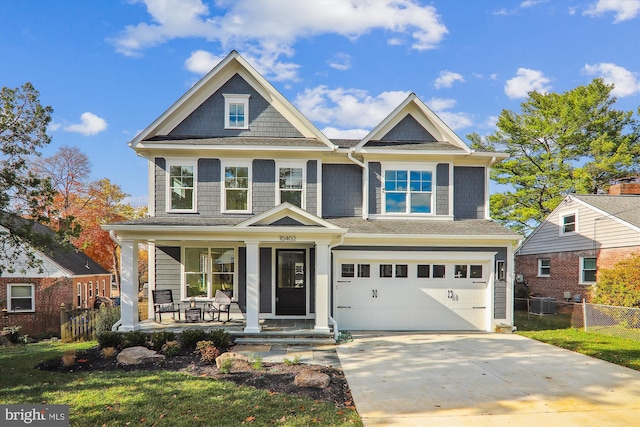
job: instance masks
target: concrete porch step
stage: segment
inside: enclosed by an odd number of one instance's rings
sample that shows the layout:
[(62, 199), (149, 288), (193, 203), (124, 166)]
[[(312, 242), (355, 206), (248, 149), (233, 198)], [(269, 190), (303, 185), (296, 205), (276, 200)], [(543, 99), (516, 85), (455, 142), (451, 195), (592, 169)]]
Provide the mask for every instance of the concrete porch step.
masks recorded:
[(296, 336), (288, 337), (278, 337), (271, 335), (272, 336), (252, 337), (238, 337), (234, 340), (236, 344), (257, 344), (280, 345), (316, 346), (321, 345), (335, 345), (336, 341), (332, 338), (317, 338), (295, 337)]

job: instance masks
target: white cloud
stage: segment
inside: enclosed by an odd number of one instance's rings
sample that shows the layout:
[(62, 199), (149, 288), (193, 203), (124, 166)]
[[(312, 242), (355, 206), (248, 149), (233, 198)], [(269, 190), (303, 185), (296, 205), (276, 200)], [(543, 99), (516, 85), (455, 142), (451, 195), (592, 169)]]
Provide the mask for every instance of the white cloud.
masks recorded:
[(331, 59), (326, 63), (331, 67), (341, 71), (347, 70), (351, 68), (351, 56), (343, 52), (339, 52)]
[(124, 198), (122, 202), (124, 204), (128, 204), (132, 206), (133, 207), (144, 207), (148, 206), (148, 202), (149, 200), (147, 195), (143, 195), (141, 196), (129, 196)]
[(441, 71), (439, 77), (435, 80), (434, 85), (436, 89), (444, 88), (448, 88), (452, 87), (453, 83), (457, 81), (464, 82), (464, 78), (461, 74), (454, 72), (449, 71), (445, 70)]
[(81, 123), (67, 126), (64, 129), (65, 131), (70, 132), (80, 133), (86, 136), (89, 136), (97, 134), (107, 129), (107, 122), (102, 118), (90, 112), (85, 112), (80, 116)]
[(457, 101), (453, 99), (441, 98), (432, 98), (426, 102), (426, 103), (448, 127), (455, 131), (455, 130), (473, 126), (473, 121), (471, 115), (467, 113), (447, 111), (455, 107), (457, 103)]
[(524, 0), (520, 5), (521, 8), (526, 8), (535, 6), (538, 4), (540, 4), (548, 2), (550, 0)]
[(363, 129), (340, 129), (333, 127), (326, 127), (321, 130), (324, 135), (331, 139), (361, 139), (366, 136), (369, 132), (369, 130)]
[(47, 131), (50, 132), (54, 132), (61, 128), (62, 126), (62, 124), (52, 121), (51, 121), (47, 127)]
[(544, 76), (544, 75), (541, 71), (524, 68), (519, 68), (516, 77), (506, 81), (504, 90), (507, 96), (512, 99), (522, 98), (526, 98), (529, 92), (534, 91), (545, 93), (552, 87), (547, 84), (552, 80)]
[(617, 23), (631, 19), (637, 16), (640, 12), (640, 0), (598, 0), (596, 4), (591, 4), (588, 9), (583, 12), (584, 15), (591, 16), (600, 16), (608, 12), (615, 12), (615, 16), (614, 23)]
[(605, 83), (615, 85), (611, 93), (613, 96), (622, 97), (629, 96), (634, 94), (640, 92), (640, 79), (639, 75), (613, 63), (600, 63), (592, 65), (586, 63), (583, 70), (587, 75), (595, 75), (603, 78)]
[(185, 65), (188, 70), (197, 74), (206, 74), (221, 61), (225, 57), (221, 56), (216, 56), (206, 51), (202, 50), (198, 50), (191, 53), (190, 57), (185, 61)]
[(280, 57), (293, 55), (292, 46), (299, 38), (325, 34), (336, 34), (354, 40), (364, 34), (378, 30), (389, 34), (390, 43), (397, 44), (404, 38), (410, 39), (412, 49), (420, 50), (436, 48), (448, 31), (434, 7), (420, 4), (417, 0), (389, 0), (371, 1), (367, 0), (335, 1), (328, 8), (326, 2), (277, 0), (256, 2), (252, 0), (222, 1), (216, 2), (214, 15), (201, 0), (136, 0), (144, 2), (151, 17), (150, 21), (128, 26), (112, 41), (118, 52), (133, 56), (140, 55), (143, 50), (177, 38), (195, 37), (218, 43), (226, 50), (235, 49), (262, 60), (262, 65), (269, 71), (265, 76), (271, 74), (277, 76), (276, 80), (295, 79), (297, 65), (280, 62)]
[(344, 129), (371, 129), (381, 121), (408, 96), (410, 92), (398, 91), (383, 92), (376, 96), (370, 96), (367, 91), (358, 89), (330, 89), (325, 85), (307, 89), (298, 95), (293, 103), (309, 119), (317, 123), (330, 123)]

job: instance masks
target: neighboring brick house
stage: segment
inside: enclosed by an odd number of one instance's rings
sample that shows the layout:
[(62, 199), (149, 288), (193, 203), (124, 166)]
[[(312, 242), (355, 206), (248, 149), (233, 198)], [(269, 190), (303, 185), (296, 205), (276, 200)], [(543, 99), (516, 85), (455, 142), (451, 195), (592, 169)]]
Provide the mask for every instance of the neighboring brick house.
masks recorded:
[(245, 333), (262, 333), (261, 319), (306, 319), (314, 321), (314, 331), (321, 335), (340, 330), (470, 330), (493, 331), (497, 324), (512, 322), (513, 253), (522, 237), (489, 219), (489, 172), (491, 165), (509, 156), (505, 154), (473, 150), (413, 93), (361, 140), (329, 139), (238, 54), (234, 51), (129, 143), (133, 150), (148, 161), (149, 217), (104, 226), (121, 244), (122, 331), (138, 329), (137, 244), (149, 245), (149, 289), (171, 290), (175, 301), (210, 302), (218, 289), (230, 289), (246, 319)]
[[(24, 259), (12, 263), (12, 271), (5, 266), (4, 271), (0, 277), (0, 305), (3, 310), (0, 322), (1, 327), (21, 325), (21, 332), (31, 336), (60, 334), (60, 307), (62, 303), (71, 308), (93, 307), (98, 296), (111, 297), (111, 274), (82, 252), (73, 248), (69, 249), (57, 246), (48, 253), (34, 251), (36, 258), (41, 261), (40, 268), (30, 268)], [(35, 223), (39, 233), (52, 233), (51, 229)]]
[(637, 183), (623, 183), (611, 186), (610, 194), (602, 195), (568, 195), (564, 200), (533, 232), (516, 252), (516, 277), (527, 284), (532, 295), (555, 298), (561, 300), (570, 295), (577, 300), (583, 297), (589, 297), (590, 290), (597, 280), (599, 270), (612, 267), (618, 262), (635, 253), (640, 255), (640, 192)]

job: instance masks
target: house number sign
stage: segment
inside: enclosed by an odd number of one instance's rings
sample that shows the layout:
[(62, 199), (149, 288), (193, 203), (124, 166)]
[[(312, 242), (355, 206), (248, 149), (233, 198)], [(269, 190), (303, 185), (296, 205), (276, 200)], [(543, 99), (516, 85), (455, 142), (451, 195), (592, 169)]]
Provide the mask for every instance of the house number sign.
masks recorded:
[(280, 237), (280, 241), (291, 242), (295, 242), (296, 240), (296, 236), (294, 235), (281, 235)]

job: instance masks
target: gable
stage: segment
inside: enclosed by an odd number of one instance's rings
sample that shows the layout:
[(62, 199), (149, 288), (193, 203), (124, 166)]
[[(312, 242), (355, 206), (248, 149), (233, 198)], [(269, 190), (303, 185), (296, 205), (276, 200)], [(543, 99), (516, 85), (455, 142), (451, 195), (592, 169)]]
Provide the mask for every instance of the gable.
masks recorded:
[(435, 142), (438, 140), (422, 126), (418, 122), (411, 114), (407, 114), (404, 119), (399, 122), (388, 132), (381, 138), (381, 141), (412, 141)]
[(288, 216), (279, 219), (268, 225), (272, 226), (304, 226), (306, 225), (301, 222), (296, 220)]
[[(241, 76), (237, 73), (225, 83), (172, 130), (168, 134), (173, 137), (232, 137), (236, 136), (251, 137), (267, 137), (300, 138), (304, 136), (252, 86)], [(225, 100), (223, 94), (249, 94), (249, 124), (248, 129), (225, 129)]]

